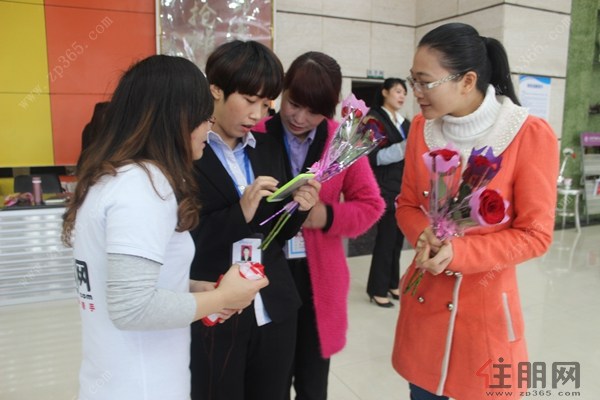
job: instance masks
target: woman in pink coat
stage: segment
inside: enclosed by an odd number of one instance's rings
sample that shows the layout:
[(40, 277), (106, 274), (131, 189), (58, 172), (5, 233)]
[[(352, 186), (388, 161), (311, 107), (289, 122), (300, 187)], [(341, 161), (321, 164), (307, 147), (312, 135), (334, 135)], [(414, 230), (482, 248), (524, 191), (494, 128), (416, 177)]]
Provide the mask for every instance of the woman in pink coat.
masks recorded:
[[(348, 323), (347, 318), (347, 301), (350, 279), (342, 238), (347, 237), (356, 237), (365, 232), (379, 219), (384, 209), (384, 203), (367, 158), (363, 157), (346, 170), (323, 184), (319, 196), (320, 200), (310, 213), (299, 235), (288, 244), (288, 260), (303, 302), (298, 315), (296, 355), (293, 369), (290, 373), (290, 385), (294, 385), (297, 400), (309, 400), (326, 399), (330, 357), (345, 346)], [(339, 99), (342, 79), (339, 65), (334, 59), (320, 52), (309, 52), (300, 56), (292, 63), (285, 76), (280, 113), (255, 127), (256, 132), (265, 132), (280, 143), (281, 151), (288, 155), (289, 179), (304, 171), (321, 157), (323, 150), (334, 134), (338, 124), (332, 120)]]
[[(401, 290), (405, 289), (416, 267), (426, 272), (413, 294), (410, 290), (402, 295), (393, 353), (393, 366), (410, 384), (412, 400), (448, 399), (465, 400), (517, 399), (523, 383), (519, 368), (527, 359), (523, 320), (516, 277), (516, 265), (543, 254), (552, 242), (558, 166), (558, 146), (556, 137), (545, 120), (529, 115), (525, 108), (520, 107), (512, 85), (506, 53), (501, 43), (494, 39), (482, 37), (469, 25), (454, 23), (440, 26), (425, 35), (418, 46), (408, 80), (422, 112), (413, 119), (406, 151), (406, 164), (401, 192), (397, 202), (397, 220), (407, 239), (416, 247), (416, 257), (401, 281)], [(502, 155), (501, 168), (486, 188), (498, 190), (510, 204), (507, 210), (508, 221), (467, 231), (465, 235), (441, 242), (435, 236), (423, 210), (430, 206), (425, 194), (430, 191), (429, 173), (422, 158), (423, 154), (433, 149), (444, 147), (450, 143), (459, 150), (464, 165), (472, 149), (490, 146), (496, 157)]]

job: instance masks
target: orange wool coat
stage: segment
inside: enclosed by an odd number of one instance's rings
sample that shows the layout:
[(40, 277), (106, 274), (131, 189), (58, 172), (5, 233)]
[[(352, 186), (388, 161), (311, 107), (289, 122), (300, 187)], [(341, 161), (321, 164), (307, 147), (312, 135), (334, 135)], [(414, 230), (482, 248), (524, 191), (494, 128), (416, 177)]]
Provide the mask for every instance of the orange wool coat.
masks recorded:
[[(516, 279), (516, 265), (544, 253), (552, 242), (556, 201), (556, 185), (559, 159), (557, 138), (545, 120), (530, 116), (523, 116), (524, 122), (504, 152), (500, 171), (487, 187), (499, 190), (505, 199), (510, 201), (508, 222), (499, 226), (475, 228), (452, 241), (454, 256), (446, 272), (436, 276), (426, 273), (414, 296), (408, 293), (402, 295), (392, 359), (393, 365), (397, 372), (410, 382), (432, 392), (459, 400), (518, 399), (518, 363), (527, 359), (523, 319)], [(397, 221), (405, 236), (415, 246), (418, 237), (430, 223), (420, 207), (428, 208), (428, 202), (422, 193), (429, 190), (428, 174), (421, 155), (429, 150), (424, 137), (425, 118), (419, 114), (413, 121), (408, 141), (402, 189), (397, 202)], [(405, 286), (415, 267), (414, 261), (401, 280), (401, 290)], [(489, 391), (505, 391), (505, 395), (488, 395)], [(510, 388), (495, 388), (502, 385)], [(505, 368), (498, 364), (509, 364)]]

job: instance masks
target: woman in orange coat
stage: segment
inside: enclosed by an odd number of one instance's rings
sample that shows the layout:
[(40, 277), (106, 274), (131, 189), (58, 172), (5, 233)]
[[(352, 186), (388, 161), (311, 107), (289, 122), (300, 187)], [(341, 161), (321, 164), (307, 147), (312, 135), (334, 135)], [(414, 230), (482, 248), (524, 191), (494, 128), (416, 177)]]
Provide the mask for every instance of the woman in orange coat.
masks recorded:
[[(414, 118), (407, 146), (405, 170), (396, 215), (399, 226), (416, 250), (415, 259), (401, 281), (402, 291), (416, 267), (426, 272), (413, 295), (410, 290), (402, 294), (393, 355), (393, 366), (410, 384), (412, 400), (453, 398), (459, 400), (518, 399), (520, 383), (519, 363), (527, 361), (523, 321), (516, 278), (516, 265), (544, 253), (552, 241), (558, 165), (557, 137), (545, 121), (530, 115), (519, 104), (512, 85), (506, 53), (501, 43), (494, 39), (482, 37), (468, 24), (450, 23), (428, 32), (419, 43), (408, 79), (422, 113)], [(495, 156), (502, 155), (502, 168), (486, 187), (498, 190), (510, 204), (507, 210), (508, 222), (470, 230), (462, 237), (441, 241), (434, 235), (429, 219), (422, 210), (430, 206), (425, 194), (430, 191), (429, 173), (422, 158), (423, 153), (451, 144), (458, 149), (464, 166), (472, 148), (491, 146)]]

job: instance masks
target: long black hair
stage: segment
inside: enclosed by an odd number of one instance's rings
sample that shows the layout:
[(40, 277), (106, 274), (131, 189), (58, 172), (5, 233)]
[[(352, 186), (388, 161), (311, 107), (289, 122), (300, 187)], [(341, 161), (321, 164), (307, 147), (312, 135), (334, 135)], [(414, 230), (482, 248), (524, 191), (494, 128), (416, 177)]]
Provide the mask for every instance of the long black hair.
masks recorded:
[(144, 163), (149, 162), (159, 167), (172, 186), (178, 203), (178, 231), (191, 230), (199, 221), (195, 179), (193, 173), (193, 155), (191, 141), (191, 132), (212, 116), (214, 104), (206, 78), (194, 63), (184, 58), (162, 55), (154, 55), (138, 62), (125, 72), (104, 112), (96, 140), (81, 154), (77, 170), (78, 182), (75, 192), (63, 217), (63, 243), (70, 245), (72, 232), (78, 210), (83, 203), (90, 188), (104, 175), (115, 175), (118, 168), (128, 164), (137, 164), (144, 168)]
[(485, 96), (489, 83), (493, 85), (498, 95), (504, 95), (510, 98), (515, 104), (520, 105), (511, 79), (508, 58), (504, 47), (497, 39), (480, 36), (477, 30), (469, 25), (461, 23), (449, 23), (440, 26), (427, 33), (420, 41), (418, 47), (427, 47), (437, 50), (442, 54), (441, 65), (453, 73), (463, 74), (473, 70), (477, 75), (477, 89)]

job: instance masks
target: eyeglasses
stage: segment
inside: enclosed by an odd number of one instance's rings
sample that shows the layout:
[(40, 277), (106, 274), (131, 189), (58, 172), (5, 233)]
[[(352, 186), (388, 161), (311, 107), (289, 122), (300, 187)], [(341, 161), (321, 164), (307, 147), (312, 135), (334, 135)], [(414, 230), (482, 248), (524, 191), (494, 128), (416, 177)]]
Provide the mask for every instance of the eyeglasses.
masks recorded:
[(463, 74), (451, 74), (439, 80), (432, 82), (428, 83), (424, 83), (414, 80), (410, 75), (406, 79), (412, 89), (419, 92), (423, 93), (433, 89), (438, 86), (446, 82), (451, 81), (461, 76)]

